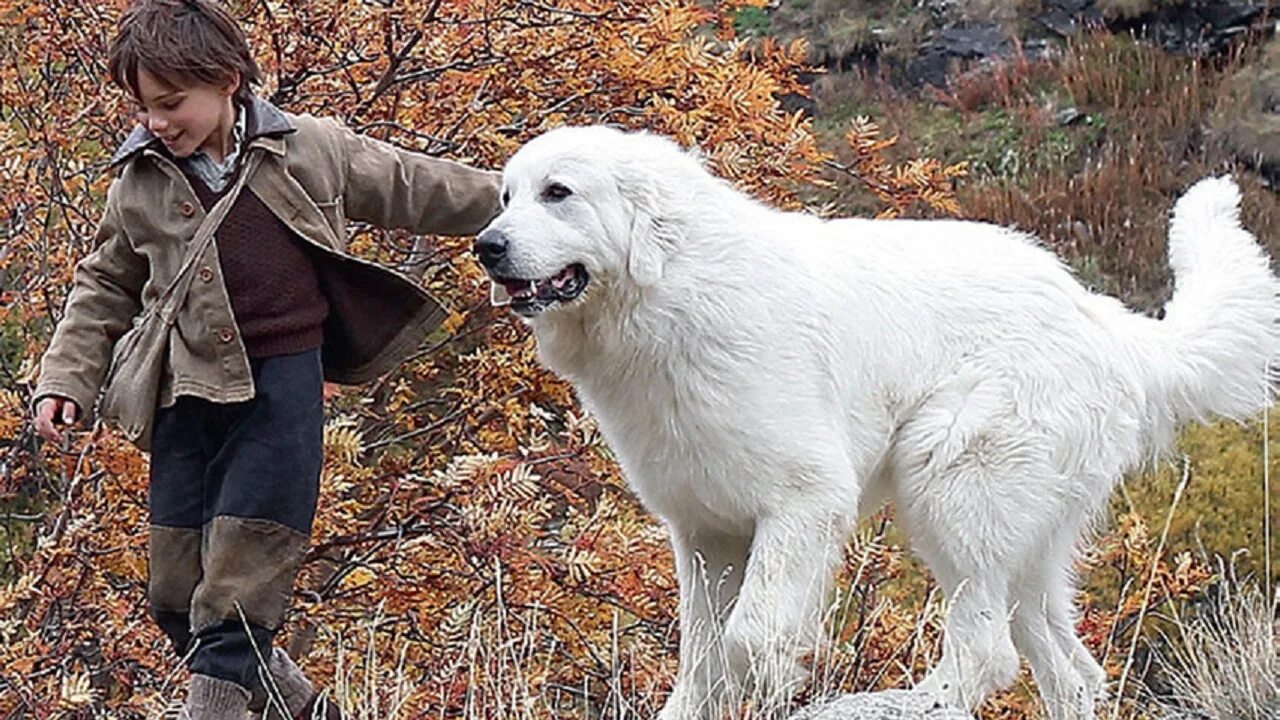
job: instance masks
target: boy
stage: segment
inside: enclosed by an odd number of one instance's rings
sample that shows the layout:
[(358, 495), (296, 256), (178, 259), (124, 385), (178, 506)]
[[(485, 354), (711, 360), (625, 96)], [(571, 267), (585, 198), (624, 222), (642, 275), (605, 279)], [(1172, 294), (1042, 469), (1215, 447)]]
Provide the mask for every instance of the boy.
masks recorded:
[[(138, 0), (123, 17), (108, 58), (112, 81), (140, 102), (139, 123), (111, 161), (118, 174), (109, 191), (95, 251), (78, 265), (65, 312), (42, 362), (34, 403), (36, 427), (49, 441), (61, 440), (54, 420), (70, 425), (91, 409), (108, 369), (115, 342), (174, 279), (200, 222), (223, 194), (239, 190), (208, 249), (196, 259), (190, 285), (169, 335), (151, 437), (149, 611), (192, 671), (185, 711), (194, 720), (242, 720), (266, 698), (254, 647), (259, 648), (290, 715), (309, 718), (316, 710), (316, 691), (282, 650), (269, 648), (284, 618), (315, 511), (322, 457), (322, 382), (364, 383), (394, 367), (440, 322), (442, 310), (419, 286), (379, 266), (345, 255), (345, 217), (422, 233), (473, 235), (498, 212), (498, 174), (407, 152), (351, 132), (333, 121), (284, 113), (251, 93), (261, 77), (238, 23), (213, 0)], [(240, 190), (235, 180), (257, 154), (257, 164)]]

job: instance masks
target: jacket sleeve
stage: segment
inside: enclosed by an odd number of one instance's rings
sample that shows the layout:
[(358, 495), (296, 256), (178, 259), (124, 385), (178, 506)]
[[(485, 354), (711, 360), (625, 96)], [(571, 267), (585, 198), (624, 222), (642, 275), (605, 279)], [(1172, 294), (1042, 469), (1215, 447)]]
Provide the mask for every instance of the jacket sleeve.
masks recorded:
[(348, 218), (370, 223), (383, 228), (403, 228), (418, 234), (471, 235), (481, 231), (499, 212), (500, 173), (471, 167), (457, 162), (403, 150), (384, 142), (358, 134), (335, 122), (336, 130), (340, 135), (346, 169), (344, 209)]
[(33, 408), (42, 398), (53, 395), (70, 398), (76, 403), (81, 417), (87, 417), (92, 409), (107, 370), (115, 341), (124, 333), (141, 309), (140, 293), (150, 271), (146, 259), (135, 252), (122, 228), (114, 197), (116, 186), (114, 182), (109, 191), (104, 214), (95, 236), (95, 250), (77, 264), (62, 318), (42, 359), (38, 382), (33, 398)]

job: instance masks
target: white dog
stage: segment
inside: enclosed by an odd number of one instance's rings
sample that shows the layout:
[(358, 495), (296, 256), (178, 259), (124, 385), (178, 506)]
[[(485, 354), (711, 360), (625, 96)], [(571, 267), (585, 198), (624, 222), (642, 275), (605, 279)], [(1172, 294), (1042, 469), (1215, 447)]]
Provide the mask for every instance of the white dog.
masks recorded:
[(1237, 220), (1238, 190), (1229, 179), (1204, 179), (1176, 203), (1168, 247), (1178, 287), (1162, 322), (1132, 313), (1115, 300), (1087, 292), (1056, 257), (1016, 231), (974, 222), (834, 220), (777, 211), (741, 195), (666, 138), (596, 127), (556, 129), (522, 147), (504, 170), (504, 210), (478, 238), (475, 249), (494, 282), (532, 326), (543, 362), (573, 382), (644, 504), (668, 524), (681, 588), (680, 672), (661, 718), (707, 717), (724, 690), (748, 683), (784, 698), (803, 678), (799, 657), (818, 641), (826, 597), (844, 541), (860, 515), (891, 499), (915, 547), (950, 597), (942, 659), (918, 687), (970, 708), (992, 690), (1013, 682), (1024, 654), (1053, 718), (1091, 717), (1106, 676), (1074, 632), (1072, 561), (1077, 540), (1122, 474), (1167, 447), (1182, 420), (1252, 417), (1271, 403), (1268, 364), (1277, 347), (1278, 287), (1265, 255)]

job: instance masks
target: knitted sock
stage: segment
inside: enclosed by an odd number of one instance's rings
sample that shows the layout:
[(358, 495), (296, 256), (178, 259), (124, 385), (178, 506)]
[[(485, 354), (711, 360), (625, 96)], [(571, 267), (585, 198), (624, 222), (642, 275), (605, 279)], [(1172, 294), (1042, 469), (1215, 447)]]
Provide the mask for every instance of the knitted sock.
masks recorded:
[(315, 687), (305, 676), (300, 669), (283, 649), (275, 647), (268, 661), (268, 667), (274, 688), (271, 692), (279, 691), (279, 695), (291, 715), (295, 717), (300, 716), (315, 694)]
[(188, 695), (183, 717), (192, 720), (243, 720), (247, 717), (248, 691), (234, 682), (199, 674), (193, 674), (190, 681)]

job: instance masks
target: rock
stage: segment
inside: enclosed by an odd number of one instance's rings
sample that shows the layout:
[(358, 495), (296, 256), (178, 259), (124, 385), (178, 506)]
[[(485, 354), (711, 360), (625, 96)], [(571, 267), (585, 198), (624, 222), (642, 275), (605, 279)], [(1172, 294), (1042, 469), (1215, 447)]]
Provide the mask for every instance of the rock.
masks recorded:
[(948, 84), (948, 77), (951, 70), (951, 58), (944, 53), (938, 52), (931, 52), (913, 58), (907, 61), (905, 68), (905, 76), (908, 86), (915, 87), (930, 85), (939, 88), (945, 88)]
[(1051, 10), (1055, 9), (1074, 15), (1085, 13), (1093, 9), (1094, 0), (1046, 0), (1041, 7), (1047, 10)]
[(1161, 5), (1152, 12), (1112, 23), (1113, 30), (1126, 30), (1160, 44), (1166, 51), (1177, 54), (1196, 56), (1214, 55), (1223, 52), (1236, 37), (1248, 31), (1251, 25), (1261, 17), (1266, 8), (1266, 2), (1243, 0), (1201, 0), (1177, 5)]
[(933, 44), (936, 49), (950, 56), (969, 59), (1004, 54), (1010, 50), (1010, 44), (999, 26), (993, 23), (980, 23), (967, 26), (954, 26), (942, 28)]
[(1211, 115), (1208, 123), (1211, 137), (1217, 141), (1238, 160), (1252, 167), (1274, 184), (1280, 181), (1280, 40), (1272, 39), (1256, 62), (1241, 69), (1225, 83), (1227, 90), (1220, 105)]
[(780, 106), (785, 112), (790, 113), (800, 112), (804, 117), (814, 117), (816, 110), (816, 103), (811, 96), (794, 93), (785, 93), (776, 96)]
[(917, 55), (906, 63), (905, 74), (911, 85), (929, 84), (939, 88), (946, 87), (948, 75), (954, 61), (983, 59), (1011, 55), (1014, 46), (997, 23), (973, 23), (964, 25), (950, 25), (940, 28), (919, 50)]
[(1151, 3), (1151, 9), (1131, 17), (1107, 18), (1099, 11), (1096, 0), (1044, 0), (1037, 21), (1052, 33), (1065, 38), (1090, 27), (1106, 25), (1114, 32), (1127, 32), (1158, 43), (1169, 52), (1197, 56), (1217, 54), (1223, 51), (1236, 36), (1247, 31), (1261, 17), (1268, 4), (1261, 0), (1193, 0), (1183, 3)]
[(973, 716), (965, 711), (938, 703), (931, 695), (907, 690), (890, 690), (880, 692), (847, 694), (809, 705), (791, 716), (788, 720), (973, 720)]
[(1073, 106), (1062, 109), (1056, 112), (1054, 117), (1055, 123), (1059, 126), (1068, 126), (1073, 125), (1085, 119), (1085, 114)]
[[(1119, 33), (1130, 33), (1174, 53), (1199, 56), (1220, 54), (1237, 38), (1265, 21), (1268, 0), (1188, 0), (1176, 3), (1150, 1), (1149, 6), (1136, 6), (1137, 16), (1109, 17), (1099, 9), (1100, 0), (1043, 0), (1017, 12), (973, 12), (971, 0), (914, 0), (917, 10), (908, 22), (899, 17), (844, 11), (816, 18), (785, 3), (775, 3), (772, 12), (780, 25), (810, 39), (812, 61), (836, 73), (861, 68), (874, 72), (884, 68), (894, 84), (915, 88), (928, 85), (946, 89), (950, 72), (983, 67), (1021, 51), (1031, 61), (1051, 53), (1049, 43), (1090, 29), (1104, 27)], [(984, 5), (999, 8), (999, 2)]]
[(1102, 25), (1104, 20), (1100, 12), (1093, 6), (1093, 0), (1046, 0), (1042, 6), (1042, 13), (1037, 20), (1050, 32), (1062, 37), (1070, 37), (1090, 27)]

